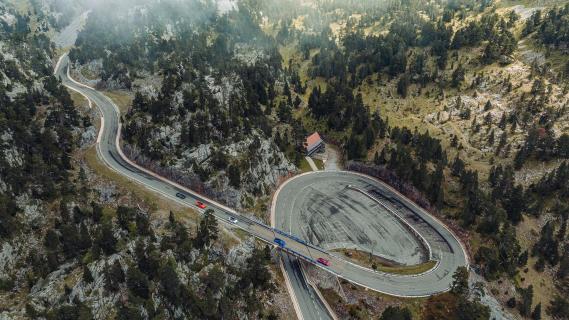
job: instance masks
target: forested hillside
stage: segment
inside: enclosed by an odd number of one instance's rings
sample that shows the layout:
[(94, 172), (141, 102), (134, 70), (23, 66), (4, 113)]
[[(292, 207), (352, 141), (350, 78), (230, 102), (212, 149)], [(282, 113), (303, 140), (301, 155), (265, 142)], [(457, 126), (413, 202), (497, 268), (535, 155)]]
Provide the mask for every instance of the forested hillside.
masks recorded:
[[(128, 319), (169, 318), (212, 319), (260, 318), (273, 320), (279, 312), (274, 300), (279, 286), (273, 275), (270, 249), (244, 237), (240, 238), (220, 228), (215, 218), (207, 212), (201, 219), (189, 210), (179, 209), (164, 213), (165, 205), (121, 187), (121, 182), (109, 181), (100, 175), (109, 174), (85, 160), (95, 140), (94, 120), (96, 115), (76, 94), (71, 95), (53, 74), (53, 68), (60, 52), (51, 41), (52, 32), (66, 25), (51, 15), (57, 13), (57, 0), (44, 7), (28, 3), (30, 11), (8, 4), (0, 4), (0, 297), (0, 319)], [(34, 24), (45, 21), (45, 28), (35, 29)]]
[(52, 75), (52, 66), (49, 58), (54, 49), (50, 41), (45, 35), (32, 33), (28, 24), (28, 18), (4, 7), (0, 7), (5, 17), (0, 31), (2, 55), (0, 59), (0, 97), (1, 105), (0, 126), (2, 141), (2, 156), (0, 162), (1, 217), (0, 232), (3, 238), (9, 238), (23, 231), (26, 233), (30, 231), (20, 228), (26, 225), (22, 220), (41, 219), (39, 212), (25, 212), (28, 201), (48, 202), (73, 192), (69, 185), (72, 162), (70, 155), (78, 145), (79, 138), (74, 129), (88, 125), (88, 119), (83, 121), (75, 109), (68, 93)]
[[(262, 29), (277, 40), (285, 66), (297, 79), (291, 89), (293, 98), (300, 97), (300, 103), (290, 104), (295, 116), (308, 131), (317, 130), (341, 147), (349, 168), (375, 175), (391, 183), (421, 204), (456, 226), (455, 231), (464, 233), (475, 268), (488, 282), (487, 286), (510, 311), (523, 317), (566, 319), (567, 265), (562, 261), (567, 254), (567, 204), (569, 200), (565, 182), (569, 154), (568, 65), (566, 30), (568, 4), (552, 2), (538, 8), (526, 7), (503, 1), (387, 1), (383, 2), (299, 1), (272, 1), (263, 8), (266, 18)], [(458, 305), (457, 314), (467, 313)]]
[[(71, 59), (79, 66), (95, 66), (100, 88), (118, 88), (130, 91), (133, 98), (124, 117), (123, 135), (129, 155), (141, 163), (159, 170), (158, 166), (168, 168), (172, 176), (184, 175), (186, 183), (229, 204), (241, 207), (253, 207), (259, 197), (267, 196), (280, 177), (285, 176), (294, 170), (294, 145), (302, 136), (302, 132), (292, 131), (290, 125), (278, 125), (276, 97), (287, 77), (274, 41), (262, 32), (254, 13), (246, 5), (220, 16), (214, 3), (196, 1), (180, 2), (172, 1), (135, 6), (126, 6), (111, 13), (103, 5), (93, 10), (84, 29), (79, 35), (76, 48), (70, 52)], [(280, 133), (279, 146), (275, 145), (275, 136)], [(282, 153), (288, 151), (289, 159)]]
[[(201, 216), (160, 199), (102, 165), (93, 146), (100, 116), (80, 95), (64, 88), (52, 72), (59, 55), (69, 50), (72, 77), (113, 97), (121, 112), (123, 150), (135, 162), (268, 223), (268, 208), (272, 193), (283, 178), (298, 172), (304, 157), (303, 144), (307, 134), (317, 131), (339, 152), (344, 169), (363, 172), (381, 178), (445, 222), (465, 243), (472, 269), (458, 269), (451, 291), (428, 298), (403, 299), (377, 294), (340, 280), (318, 282), (323, 293), (341, 319), (489, 319), (498, 312), (517, 319), (569, 319), (569, 186), (569, 5), (567, 1), (447, 0), (252, 0), (230, 1), (174, 0), (114, 1), (25, 0), (0, 2), (0, 313), (0, 318), (95, 319), (274, 319), (294, 316), (279, 276), (275, 276), (274, 252), (239, 232), (223, 229), (209, 212)], [(53, 40), (69, 36), (67, 27), (81, 28), (73, 48), (56, 47)]]

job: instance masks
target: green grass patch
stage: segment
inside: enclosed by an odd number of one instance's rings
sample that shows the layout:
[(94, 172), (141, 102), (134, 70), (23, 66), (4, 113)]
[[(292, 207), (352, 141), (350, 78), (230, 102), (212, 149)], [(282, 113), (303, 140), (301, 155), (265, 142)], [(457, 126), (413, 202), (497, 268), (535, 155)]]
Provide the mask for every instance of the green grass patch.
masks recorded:
[(436, 265), (436, 261), (430, 261), (417, 265), (412, 266), (408, 266), (392, 267), (379, 265), (377, 269), (388, 273), (408, 275), (419, 274), (427, 271), (431, 269)]
[(325, 166), (324, 167), (324, 162), (320, 159), (313, 159), (314, 162), (316, 166), (319, 170), (324, 170)]
[(370, 253), (357, 250), (338, 249), (333, 251), (342, 253), (344, 258), (358, 265), (369, 268), (388, 273), (406, 275), (420, 274), (431, 269), (436, 265), (436, 261), (428, 261), (420, 264), (408, 266), (401, 265), (397, 265), (392, 262), (377, 256), (370, 255)]
[(300, 163), (299, 168), (304, 174), (304, 172), (308, 172), (312, 171), (312, 169), (308, 162), (305, 158), (302, 158), (301, 162)]

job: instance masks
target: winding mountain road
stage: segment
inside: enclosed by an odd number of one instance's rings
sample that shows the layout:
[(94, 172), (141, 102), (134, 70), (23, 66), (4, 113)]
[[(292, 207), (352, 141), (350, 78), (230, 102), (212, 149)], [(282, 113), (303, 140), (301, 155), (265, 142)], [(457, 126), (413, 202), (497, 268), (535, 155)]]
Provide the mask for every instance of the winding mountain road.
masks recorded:
[[(203, 210), (194, 206), (197, 200), (204, 202), (217, 218), (227, 222), (231, 216), (239, 220), (237, 227), (262, 240), (272, 244), (275, 236), (286, 241), (285, 251), (326, 270), (337, 276), (370, 289), (390, 295), (405, 297), (423, 297), (448, 290), (452, 281), (452, 275), (458, 266), (468, 266), (468, 258), (460, 242), (443, 224), (423, 210), (387, 186), (372, 178), (366, 176), (343, 171), (317, 172), (300, 175), (290, 179), (280, 187), (274, 197), (272, 209), (272, 218), (276, 229), (249, 218), (221, 204), (147, 170), (137, 165), (124, 156), (120, 147), (120, 115), (117, 107), (112, 100), (97, 90), (74, 81), (69, 75), (69, 58), (64, 54), (56, 64), (55, 75), (70, 89), (78, 92), (97, 105), (101, 113), (101, 127), (96, 146), (99, 157), (109, 168), (150, 189), (165, 197), (203, 213)], [(298, 212), (302, 212), (297, 199), (302, 196), (301, 191), (311, 186), (319, 189), (322, 185), (335, 186), (329, 190), (331, 198), (341, 188), (354, 187), (369, 192), (374, 191), (381, 195), (380, 199), (371, 199), (400, 213), (422, 234), (432, 249), (432, 258), (438, 262), (433, 269), (422, 274), (410, 276), (377, 272), (354, 264), (333, 253), (312, 244), (305, 238), (297, 220)], [(321, 257), (330, 261), (331, 265), (326, 267), (315, 261)], [(185, 195), (184, 199), (177, 197), (177, 192)]]

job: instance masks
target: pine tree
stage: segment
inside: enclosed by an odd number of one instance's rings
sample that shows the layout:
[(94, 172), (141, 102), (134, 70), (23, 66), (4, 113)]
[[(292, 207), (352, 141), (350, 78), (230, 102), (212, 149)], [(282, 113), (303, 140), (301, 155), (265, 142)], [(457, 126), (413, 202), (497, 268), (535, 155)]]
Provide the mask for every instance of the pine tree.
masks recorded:
[(516, 186), (508, 196), (503, 203), (505, 208), (508, 215), (508, 219), (516, 226), (522, 219), (522, 213), (526, 206), (525, 204), (525, 200), (523, 192), (523, 188), (520, 186)]
[(436, 168), (435, 172), (432, 175), (430, 180), (432, 185), (427, 189), (431, 191), (430, 199), (435, 205), (439, 210), (443, 207), (444, 199), (444, 195), (443, 182), (444, 178), (443, 167), (440, 163)]
[(96, 241), (98, 246), (102, 249), (104, 253), (108, 255), (112, 254), (116, 252), (116, 248), (117, 240), (114, 235), (112, 228), (112, 224), (108, 222), (104, 222), (100, 228), (99, 234)]
[(92, 283), (93, 281), (94, 280), (91, 272), (87, 265), (84, 265), (83, 268), (83, 276), (82, 278), (85, 283)]
[(499, 128), (503, 130), (505, 130), (506, 126), (506, 115), (507, 114), (503, 113), (498, 125)]
[(541, 303), (538, 303), (534, 309), (531, 315), (532, 320), (541, 320)]
[(454, 161), (453, 162), (451, 169), (451, 174), (456, 177), (457, 177), (461, 176), (464, 170), (465, 166), (464, 162), (460, 159), (458, 153)]
[(559, 260), (559, 253), (558, 248), (559, 244), (554, 235), (554, 225), (549, 220), (543, 227), (540, 234), (540, 238), (537, 243), (534, 244), (533, 250), (533, 254), (538, 256), (542, 258), (553, 266), (557, 264)]
[(506, 144), (507, 142), (507, 132), (505, 131), (503, 131), (499, 141), (498, 145), (496, 149), (496, 154), (499, 154), (500, 152)]
[(379, 154), (379, 152), (376, 152), (374, 160), (374, 163), (377, 165), (384, 165), (387, 163), (386, 156), (386, 151), (387, 147), (384, 147)]
[(227, 174), (229, 179), (230, 186), (231, 185), (236, 188), (239, 188), (241, 184), (241, 174), (238, 166), (236, 165), (230, 165), (227, 170)]
[(451, 286), (451, 290), (454, 294), (465, 297), (468, 295), (469, 291), (468, 280), (469, 276), (468, 271), (465, 267), (462, 266), (457, 268), (453, 275), (453, 282)]
[(104, 273), (105, 275), (105, 288), (110, 291), (116, 292), (120, 288), (120, 284), (124, 282), (124, 273), (122, 268), (118, 260), (116, 259), (112, 265), (106, 265)]
[(451, 86), (457, 88), (455, 87), (459, 87), (462, 82), (464, 81), (465, 77), (465, 70), (462, 65), (463, 64), (459, 64), (457, 68), (453, 71), (451, 79)]
[(86, 224), (82, 222), (80, 225), (79, 238), (79, 248), (83, 251), (85, 251), (92, 247), (92, 240), (88, 230)]
[(218, 229), (217, 220), (213, 214), (213, 210), (208, 209), (204, 212), (204, 216), (200, 222), (198, 230), (195, 241), (197, 248), (209, 247), (213, 241), (217, 240), (218, 236)]
[(379, 320), (412, 320), (412, 314), (410, 310), (408, 308), (404, 307), (392, 306), (388, 306), (382, 313), (381, 318), (380, 316)]
[(408, 88), (410, 84), (410, 80), (408, 74), (404, 73), (400, 78), (397, 84), (397, 92), (401, 97), (405, 98), (407, 97), (408, 89)]
[(148, 299), (150, 294), (149, 289), (149, 284), (148, 277), (138, 269), (135, 265), (131, 265), (127, 272), (126, 282), (128, 287), (135, 295), (144, 299)]
[(530, 285), (525, 289), (520, 289), (522, 298), (520, 305), (519, 303), (519, 308), (520, 312), (523, 316), (528, 317), (531, 315), (531, 309), (533, 297), (533, 287), (534, 286)]

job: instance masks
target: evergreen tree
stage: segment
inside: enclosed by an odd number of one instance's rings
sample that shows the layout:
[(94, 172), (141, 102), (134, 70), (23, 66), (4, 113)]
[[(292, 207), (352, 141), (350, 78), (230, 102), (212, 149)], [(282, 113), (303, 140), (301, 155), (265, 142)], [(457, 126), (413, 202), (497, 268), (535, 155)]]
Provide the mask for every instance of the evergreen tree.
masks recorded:
[(524, 289), (519, 289), (522, 297), (521, 303), (518, 305), (520, 312), (523, 316), (528, 317), (531, 315), (531, 311), (533, 295), (533, 286), (531, 285)]
[(540, 257), (549, 263), (554, 266), (559, 262), (559, 255), (558, 248), (559, 244), (554, 235), (554, 225), (549, 220), (543, 227), (540, 234), (540, 238), (533, 248), (533, 254)]
[(531, 315), (531, 319), (534, 320), (540, 320), (542, 319), (541, 312), (541, 303), (538, 303), (534, 309)]
[(241, 184), (241, 175), (239, 167), (236, 165), (231, 165), (227, 168), (227, 172), (230, 185), (236, 188), (239, 188)]
[(569, 301), (561, 296), (557, 295), (551, 303), (547, 310), (550, 315), (559, 319), (567, 319), (567, 315), (569, 315)]
[(94, 279), (93, 278), (92, 274), (88, 266), (84, 265), (83, 268), (83, 274), (82, 278), (85, 283), (92, 283)]
[(104, 275), (105, 273), (105, 288), (110, 291), (116, 292), (120, 288), (120, 284), (124, 282), (124, 273), (122, 268), (118, 260), (115, 260), (110, 266), (108, 265), (105, 266)]
[(408, 308), (406, 308), (395, 306), (388, 306), (382, 313), (381, 317), (378, 319), (383, 320), (412, 320), (412, 314)]
[(464, 81), (465, 77), (465, 70), (462, 65), (463, 64), (459, 64), (457, 68), (453, 71), (451, 78), (451, 86), (457, 88), (455, 87), (459, 87), (462, 82)]
[(218, 226), (216, 217), (213, 214), (213, 210), (207, 209), (204, 213), (204, 215), (200, 222), (198, 230), (195, 241), (197, 248), (209, 247), (218, 237)]
[(468, 271), (465, 267), (458, 267), (454, 273), (453, 276), (453, 282), (451, 286), (451, 291), (455, 294), (457, 295), (466, 297), (469, 293), (468, 278), (469, 278)]
[(126, 282), (128, 287), (135, 295), (144, 299), (148, 299), (150, 295), (149, 288), (149, 284), (148, 277), (138, 269), (135, 265), (131, 265), (127, 272)]
[(400, 78), (397, 84), (397, 93), (403, 98), (407, 98), (408, 88), (410, 84), (410, 80), (408, 74), (404, 73)]
[(112, 254), (116, 252), (116, 248), (117, 240), (112, 229), (112, 224), (108, 222), (103, 222), (100, 228), (96, 243), (103, 251), (104, 253), (108, 255)]

